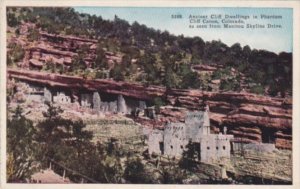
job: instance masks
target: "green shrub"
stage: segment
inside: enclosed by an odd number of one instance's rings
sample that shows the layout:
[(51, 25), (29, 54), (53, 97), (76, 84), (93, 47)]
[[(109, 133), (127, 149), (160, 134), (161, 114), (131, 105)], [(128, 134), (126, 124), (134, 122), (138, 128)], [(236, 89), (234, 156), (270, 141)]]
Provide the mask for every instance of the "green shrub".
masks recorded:
[(8, 47), (12, 49), (11, 50), (9, 53), (9, 56), (14, 63), (21, 61), (24, 58), (25, 52), (21, 45), (13, 43), (11, 44), (9, 44)]
[(39, 31), (37, 29), (31, 28), (29, 29), (28, 40), (32, 42), (34, 41), (38, 41), (40, 37)]
[(252, 87), (251, 86), (250, 91), (251, 93), (262, 94), (264, 94), (264, 87), (260, 85), (256, 85)]

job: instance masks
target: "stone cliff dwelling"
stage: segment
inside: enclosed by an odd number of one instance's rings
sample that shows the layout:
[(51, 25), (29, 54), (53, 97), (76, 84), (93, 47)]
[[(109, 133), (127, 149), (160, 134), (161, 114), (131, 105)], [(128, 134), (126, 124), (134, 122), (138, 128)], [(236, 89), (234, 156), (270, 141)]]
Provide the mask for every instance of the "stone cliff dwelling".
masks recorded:
[[(264, 144), (268, 143), (272, 150), (273, 146), (279, 149), (292, 149), (292, 106), (291, 101), (284, 99), (274, 98), (245, 93), (219, 93), (194, 90), (167, 90), (161, 87), (155, 86), (146, 87), (142, 85), (126, 83), (127, 82), (116, 82), (109, 80), (96, 80), (84, 79), (80, 77), (68, 76), (31, 71), (8, 69), (8, 81), (15, 80), (28, 86), (25, 93), (27, 100), (36, 101), (42, 103), (46, 101), (75, 107), (74, 111), (78, 111), (76, 107), (81, 107), (80, 112), (83, 112), (89, 108), (88, 112), (101, 113), (115, 113), (136, 115), (140, 114), (146, 116), (137, 116), (136, 121), (142, 125), (162, 129), (165, 127), (167, 122), (184, 122), (184, 120), (188, 122), (185, 118), (186, 112), (190, 110), (197, 111), (203, 106), (204, 98), (210, 109), (209, 115), (210, 123), (210, 131), (213, 133), (227, 133), (234, 136), (232, 147), (231, 149), (240, 149), (241, 144), (251, 143), (258, 144)], [(169, 107), (160, 110), (160, 114), (155, 114), (155, 109), (153, 106), (153, 99), (156, 97), (163, 97)], [(163, 148), (163, 140), (160, 147)], [(177, 124), (178, 128), (182, 125)]]
[(92, 109), (97, 112), (109, 113), (113, 113), (130, 114), (134, 111), (141, 111), (146, 110), (147, 106), (145, 101), (137, 100), (120, 95), (108, 94), (103, 92), (97, 91), (93, 91), (79, 90), (75, 92), (71, 90), (38, 86), (40, 85), (24, 83), (28, 90), (27, 94), (27, 98), (33, 101), (40, 102), (38, 103), (50, 102), (60, 104), (77, 104), (84, 108), (88, 108)]
[[(184, 122), (170, 122), (165, 125), (163, 130), (154, 129), (147, 133), (149, 154), (155, 153), (161, 155), (166, 155), (180, 158), (190, 140), (192, 143), (198, 160), (202, 162), (209, 162), (222, 160), (222, 158), (230, 158), (230, 153), (240, 153), (241, 151), (254, 149), (257, 151), (262, 151), (267, 152), (275, 150), (274, 137), (274, 131), (271, 129), (264, 129), (262, 133), (262, 142), (246, 144), (248, 142), (238, 136), (233, 137), (236, 132), (231, 132), (229, 136), (227, 133), (227, 127), (224, 127), (215, 134), (210, 132), (214, 130), (210, 124), (209, 109), (202, 111), (188, 112), (184, 119)], [(61, 88), (44, 86), (27, 82), (29, 83), (23, 83), (26, 87), (27, 99), (40, 103), (49, 102), (62, 105), (71, 104), (77, 104), (83, 108), (87, 108), (96, 112), (109, 113), (132, 114), (132, 112), (144, 112), (144, 115), (152, 119), (157, 119), (155, 112), (153, 107), (147, 107), (146, 101), (141, 100), (130, 97), (98, 91), (78, 90), (77, 91)]]
[(188, 143), (190, 142), (193, 144), (195, 153), (197, 154), (197, 160), (204, 162), (210, 162), (220, 160), (223, 158), (230, 158), (231, 144), (231, 140), (233, 139), (233, 135), (226, 134), (226, 128), (224, 133), (214, 134), (210, 133), (210, 127), (209, 114), (208, 110), (206, 111), (202, 111), (190, 112), (186, 115), (184, 123), (168, 123), (163, 131), (158, 130), (154, 130), (149, 134), (148, 145), (149, 149), (149, 154), (155, 153), (161, 155), (165, 155), (175, 157), (181, 157)]

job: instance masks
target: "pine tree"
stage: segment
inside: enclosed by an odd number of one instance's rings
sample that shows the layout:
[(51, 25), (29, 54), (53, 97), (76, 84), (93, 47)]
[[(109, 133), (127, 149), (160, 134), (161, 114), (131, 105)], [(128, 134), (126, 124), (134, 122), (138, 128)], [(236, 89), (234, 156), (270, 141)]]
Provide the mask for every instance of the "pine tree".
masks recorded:
[(16, 109), (12, 118), (7, 120), (7, 179), (8, 182), (20, 182), (24, 181), (31, 175), (34, 170), (33, 164), (35, 160), (35, 150), (39, 146), (32, 140), (37, 132), (33, 126), (33, 122), (25, 118), (22, 114), (23, 110), (18, 106)]

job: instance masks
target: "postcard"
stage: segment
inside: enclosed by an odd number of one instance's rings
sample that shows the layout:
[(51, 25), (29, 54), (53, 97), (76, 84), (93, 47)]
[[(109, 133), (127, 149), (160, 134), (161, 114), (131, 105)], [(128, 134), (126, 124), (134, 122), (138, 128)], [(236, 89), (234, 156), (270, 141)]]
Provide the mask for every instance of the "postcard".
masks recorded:
[(59, 1), (55, 3), (48, 1), (2, 1), (1, 10), (1, 188), (37, 187), (119, 188), (128, 187), (232, 187), (272, 187), (299, 188), (299, 128), (298, 107), (299, 51), (299, 1), (243, 1), (239, 2), (207, 1), (118, 2), (98, 1)]

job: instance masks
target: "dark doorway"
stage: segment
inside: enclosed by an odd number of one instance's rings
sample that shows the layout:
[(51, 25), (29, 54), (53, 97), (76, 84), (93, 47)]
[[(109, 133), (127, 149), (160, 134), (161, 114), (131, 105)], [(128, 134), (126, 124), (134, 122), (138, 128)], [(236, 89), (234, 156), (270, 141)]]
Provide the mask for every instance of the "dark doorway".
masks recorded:
[(265, 143), (274, 143), (275, 141), (275, 130), (268, 128), (264, 128), (260, 129), (262, 130), (262, 142)]
[(233, 143), (234, 142), (230, 142), (230, 153), (233, 154), (234, 154)]
[(164, 143), (163, 142), (159, 142), (159, 148), (161, 152), (162, 156), (164, 153)]

